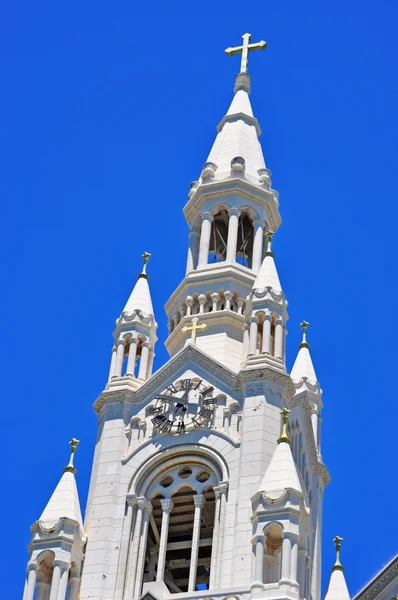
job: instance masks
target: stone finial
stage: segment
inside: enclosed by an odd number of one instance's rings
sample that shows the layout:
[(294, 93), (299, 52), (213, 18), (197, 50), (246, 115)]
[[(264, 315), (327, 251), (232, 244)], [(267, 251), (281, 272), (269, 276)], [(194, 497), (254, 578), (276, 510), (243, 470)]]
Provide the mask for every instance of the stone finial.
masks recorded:
[(250, 94), (251, 90), (251, 78), (249, 74), (247, 73), (239, 73), (236, 77), (234, 89), (234, 93), (236, 94), (239, 90), (243, 90), (244, 91), (248, 94)]
[(204, 162), (203, 169), (201, 175), (202, 180), (211, 179), (215, 178), (215, 173), (218, 167), (215, 163), (210, 162), (206, 162), (205, 164)]
[(266, 247), (266, 249), (265, 256), (269, 256), (274, 257), (274, 253), (272, 251), (272, 246), (274, 231), (268, 229), (265, 233)]
[(343, 538), (336, 536), (333, 541), (335, 545), (336, 553), (336, 560), (334, 566), (332, 567), (332, 571), (338, 570), (343, 571), (344, 571), (344, 567), (342, 565), (340, 561), (340, 555), (341, 543), (343, 542)]
[(199, 185), (199, 183), (198, 181), (194, 181), (190, 183), (190, 188), (188, 194), (188, 198), (190, 198), (193, 196), (197, 189)]
[(240, 156), (237, 156), (232, 159), (230, 165), (231, 163), (231, 173), (235, 174), (242, 175), (245, 173), (245, 169), (246, 167), (244, 158)]
[(285, 408), (283, 408), (280, 413), (282, 417), (282, 423), (283, 425), (282, 432), (281, 436), (277, 439), (278, 444), (279, 444), (283, 442), (290, 444), (291, 444), (291, 441), (287, 434), (287, 428), (289, 417), (291, 411)]
[(71, 472), (75, 475), (77, 471), (73, 464), (74, 459), (74, 455), (80, 442), (80, 441), (73, 437), (69, 443), (70, 447), (70, 459), (68, 464), (65, 468), (64, 466), (63, 472)]
[(147, 252), (144, 252), (142, 255), (143, 265), (143, 269), (141, 273), (139, 274), (137, 278), (144, 278), (148, 280), (149, 278), (146, 272), (146, 270), (147, 264), (151, 256), (151, 254)]
[(271, 171), (267, 168), (261, 168), (263, 169), (258, 169), (257, 172), (259, 177), (259, 181), (260, 185), (265, 185), (266, 189), (270, 189), (271, 183)]
[(301, 321), (300, 325), (303, 335), (302, 341), (299, 345), (299, 349), (304, 348), (310, 349), (310, 346), (307, 341), (306, 337), (306, 333), (310, 323), (305, 321)]

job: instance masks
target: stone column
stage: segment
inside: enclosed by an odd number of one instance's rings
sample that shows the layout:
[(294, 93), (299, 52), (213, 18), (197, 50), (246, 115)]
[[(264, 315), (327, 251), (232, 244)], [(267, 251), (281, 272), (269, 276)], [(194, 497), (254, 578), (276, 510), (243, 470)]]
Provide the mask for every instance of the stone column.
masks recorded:
[(209, 590), (214, 589), (215, 585), (218, 552), (219, 532), (220, 511), (221, 503), (221, 492), (218, 487), (214, 487), (215, 499), (216, 500), (214, 522), (211, 558), (210, 569), (210, 573)]
[(188, 592), (195, 591), (198, 560), (199, 546), (200, 534), (201, 516), (202, 508), (205, 502), (204, 495), (197, 495), (193, 497), (195, 508), (194, 515), (194, 519), (192, 544), (189, 575)]
[(211, 294), (212, 304), (212, 312), (218, 311), (217, 310), (219, 299), (219, 294), (217, 293), (213, 293)]
[(115, 347), (113, 347), (112, 352), (110, 368), (109, 374), (108, 381), (110, 381), (115, 372), (116, 358), (117, 348)]
[(262, 259), (263, 245), (264, 231), (264, 227), (265, 223), (261, 220), (256, 220), (253, 222), (254, 232), (253, 250), (252, 259), (252, 270), (257, 274), (260, 270)]
[(198, 256), (198, 250), (200, 233), (196, 231), (191, 231), (189, 234), (189, 244), (186, 269), (186, 275), (191, 271), (193, 271), (196, 267)]
[(143, 518), (142, 529), (140, 538), (139, 547), (136, 578), (134, 594), (134, 598), (137, 599), (139, 598), (141, 594), (144, 571), (145, 563), (145, 558), (147, 542), (148, 530), (150, 515), (152, 511), (152, 505), (147, 501)]
[(66, 596), (66, 593), (68, 585), (69, 569), (69, 565), (64, 564), (62, 568), (60, 582), (58, 592), (57, 600), (65, 600)]
[(220, 517), (219, 526), (219, 533), (217, 549), (216, 583), (215, 584), (217, 589), (221, 588), (220, 587), (223, 556), (223, 546), (225, 531), (226, 505), (227, 492), (228, 488), (228, 483), (221, 483), (218, 487), (221, 493)]
[(236, 263), (237, 244), (238, 234), (239, 221), (239, 217), (240, 211), (235, 208), (231, 208), (228, 212), (229, 216), (228, 229), (227, 245), (226, 262), (229, 263)]
[(153, 347), (149, 349), (149, 354), (148, 363), (147, 374), (146, 378), (148, 379), (151, 377), (153, 370), (153, 366), (154, 358), (155, 356)]
[(298, 578), (300, 593), (300, 597), (303, 598), (305, 597), (305, 593), (306, 571), (306, 562), (307, 554), (305, 549), (300, 548), (298, 554)]
[(79, 591), (80, 583), (81, 579), (80, 576), (73, 576), (69, 578), (68, 589), (68, 593), (67, 600), (77, 600)]
[(191, 316), (192, 314), (192, 308), (194, 301), (192, 296), (188, 296), (186, 299), (186, 305), (187, 309), (186, 316)]
[(275, 357), (280, 359), (283, 360), (283, 346), (284, 326), (283, 321), (280, 317), (276, 320), (275, 327)]
[(290, 583), (291, 563), (291, 540), (289, 536), (285, 533), (283, 534), (282, 553), (282, 560), (281, 579), (280, 583)]
[(238, 309), (237, 314), (242, 315), (243, 311), (244, 298), (238, 298), (237, 301)]
[(249, 354), (253, 355), (257, 353), (257, 343), (258, 323), (258, 319), (256, 316), (252, 316), (251, 318), (250, 316), (250, 333)]
[(126, 374), (128, 374), (134, 376), (135, 370), (135, 365), (137, 349), (137, 345), (138, 341), (137, 337), (131, 337), (130, 340), (128, 359)]
[(159, 551), (157, 573), (156, 581), (163, 581), (165, 567), (167, 546), (168, 533), (170, 514), (172, 509), (174, 505), (171, 499), (160, 500), (163, 512), (162, 517), (161, 532), (159, 546)]
[(144, 498), (139, 498), (137, 502), (136, 516), (133, 534), (130, 549), (130, 554), (128, 564), (128, 576), (127, 583), (125, 586), (125, 591), (123, 596), (123, 600), (132, 600), (135, 584), (137, 568), (137, 563), (139, 546), (139, 542), (141, 534), (141, 528), (144, 510), (146, 502)]
[(265, 559), (264, 552), (264, 535), (262, 534), (255, 537), (252, 542), (254, 545), (255, 558), (254, 561), (254, 581), (251, 588), (258, 587), (262, 588), (264, 581), (264, 563)]
[(291, 541), (291, 563), (290, 578), (291, 582), (296, 584), (298, 586), (297, 578), (298, 562), (298, 539), (294, 536)]
[(121, 600), (126, 578), (126, 572), (129, 546), (132, 534), (132, 526), (134, 509), (137, 499), (135, 496), (131, 496), (127, 498), (127, 507), (126, 514), (124, 519), (121, 540), (121, 545), (119, 557), (118, 570), (116, 585), (115, 600)]
[(231, 310), (231, 300), (233, 295), (232, 292), (228, 291), (226, 291), (225, 290), (224, 295), (226, 301), (225, 310)]
[(141, 352), (139, 371), (138, 375), (138, 379), (146, 380), (148, 366), (149, 356), (149, 343), (150, 342), (146, 341), (142, 343)]
[(48, 583), (41, 581), (37, 581), (36, 586), (36, 595), (35, 600), (48, 600), (49, 595), (50, 591), (50, 583)]
[(125, 344), (125, 340), (121, 339), (117, 341), (116, 345), (117, 349), (116, 354), (116, 362), (115, 366), (114, 377), (120, 377), (122, 373), (123, 362), (124, 358)]
[(319, 414), (318, 410), (316, 406), (313, 406), (311, 410), (311, 420), (314, 437), (316, 446), (318, 446), (318, 422)]
[(202, 223), (200, 239), (199, 255), (198, 268), (204, 268), (208, 263), (208, 257), (210, 245), (211, 225), (213, 220), (213, 216), (210, 213), (206, 212), (202, 216)]
[(249, 325), (245, 324), (243, 332), (243, 353), (242, 357), (244, 361), (247, 357), (249, 352), (250, 336), (249, 329)]
[(206, 295), (202, 294), (201, 293), (198, 297), (199, 302), (200, 306), (199, 310), (199, 314), (203, 314), (204, 312), (204, 307), (207, 301)]
[(263, 323), (263, 325), (262, 350), (261, 348), (262, 353), (270, 354), (271, 336), (271, 321), (272, 317), (268, 314), (264, 314)]
[(37, 569), (36, 565), (32, 565), (34, 566), (30, 566), (28, 575), (27, 576), (27, 582), (25, 588), (23, 600), (33, 600), (35, 592), (36, 581), (37, 577)]

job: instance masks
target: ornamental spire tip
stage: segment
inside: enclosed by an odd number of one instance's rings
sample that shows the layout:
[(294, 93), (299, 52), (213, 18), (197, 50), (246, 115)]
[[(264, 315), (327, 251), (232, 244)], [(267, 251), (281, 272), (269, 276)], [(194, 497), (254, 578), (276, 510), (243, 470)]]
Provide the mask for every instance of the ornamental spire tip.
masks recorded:
[(336, 560), (334, 566), (332, 567), (332, 571), (338, 570), (343, 571), (344, 571), (344, 567), (342, 565), (340, 561), (340, 555), (341, 543), (343, 542), (343, 538), (336, 536), (333, 541), (335, 545), (336, 553)]
[(303, 334), (302, 341), (299, 345), (299, 349), (304, 348), (310, 349), (310, 346), (307, 341), (306, 336), (307, 330), (310, 324), (310, 323), (306, 321), (302, 321), (300, 324), (301, 329)]
[(280, 413), (282, 417), (282, 423), (283, 425), (282, 432), (281, 436), (277, 439), (278, 444), (282, 443), (283, 442), (290, 444), (291, 444), (291, 441), (287, 433), (287, 428), (289, 417), (291, 411), (286, 408), (283, 408), (280, 412)]
[(138, 279), (140, 278), (144, 278), (148, 280), (149, 278), (146, 272), (146, 270), (147, 264), (151, 256), (151, 254), (147, 252), (144, 252), (142, 255), (143, 264), (143, 268), (141, 273), (138, 275)]
[(73, 437), (69, 443), (70, 449), (70, 459), (68, 464), (63, 470), (64, 473), (68, 472), (72, 472), (75, 475), (77, 471), (73, 463), (74, 459), (74, 455), (80, 442), (80, 441)]

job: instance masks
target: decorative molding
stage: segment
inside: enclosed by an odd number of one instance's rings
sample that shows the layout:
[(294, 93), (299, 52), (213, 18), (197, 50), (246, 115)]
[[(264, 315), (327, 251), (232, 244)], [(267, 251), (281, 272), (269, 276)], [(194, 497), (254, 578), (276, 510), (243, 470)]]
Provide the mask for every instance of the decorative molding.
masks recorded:
[(398, 553), (394, 558), (375, 575), (372, 580), (365, 585), (353, 598), (353, 600), (375, 600), (382, 592), (386, 591), (387, 587), (398, 577)]

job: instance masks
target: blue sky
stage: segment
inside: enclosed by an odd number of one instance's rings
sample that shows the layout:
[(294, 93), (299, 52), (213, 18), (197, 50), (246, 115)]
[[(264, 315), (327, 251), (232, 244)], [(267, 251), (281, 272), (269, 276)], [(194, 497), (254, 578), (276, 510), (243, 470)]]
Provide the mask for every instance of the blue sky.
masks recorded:
[(221, 0), (215, 3), (96, 1), (57, 3), (37, 2), (4, 2), (0, 26), (1, 102), (0, 184), (3, 212), (1, 221), (2, 291), (2, 506), (8, 543), (2, 547), (8, 576), (1, 581), (8, 600), (21, 598), (31, 524), (38, 518), (68, 459), (68, 441), (73, 435), (82, 440), (76, 458), (81, 502), (85, 504), (96, 432), (96, 419), (91, 406), (105, 384), (109, 365), (113, 328), (139, 272), (143, 250), (151, 252), (150, 281), (159, 331), (155, 362), (157, 368), (168, 359), (163, 344), (166, 334), (164, 303), (184, 275), (188, 231), (182, 215), (189, 183), (198, 177), (216, 132), (215, 128), (230, 103), (239, 59), (224, 56), (224, 47), (237, 45), (246, 30), (269, 43), (266, 52), (251, 54), (252, 104), (263, 130), (261, 143), (279, 195), (283, 224), (274, 239), (277, 266), (289, 304), (288, 366), (292, 365), (300, 335), (298, 323), (307, 318), (313, 359), (324, 393), (322, 452), (332, 477), (324, 501), (324, 588), (333, 562), (332, 538), (337, 534), (345, 538), (342, 557), (352, 595), (398, 550), (396, 447), (397, 400), (392, 375), (397, 367), (396, 261), (398, 165), (397, 4), (393, 1), (276, 2)]

